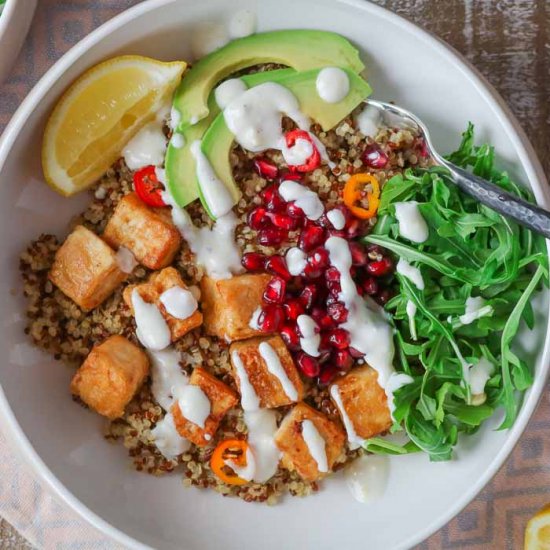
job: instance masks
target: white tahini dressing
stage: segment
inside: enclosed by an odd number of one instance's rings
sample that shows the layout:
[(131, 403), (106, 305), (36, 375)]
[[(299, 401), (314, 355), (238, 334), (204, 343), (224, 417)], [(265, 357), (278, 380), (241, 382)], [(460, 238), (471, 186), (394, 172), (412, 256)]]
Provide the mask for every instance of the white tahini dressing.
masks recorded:
[(254, 330), (258, 330), (260, 329), (258, 321), (260, 316), (262, 312), (262, 308), (259, 306), (253, 313), (249, 322), (248, 326)]
[(139, 293), (137, 289), (134, 289), (131, 296), (132, 303), (136, 325), (137, 325), (136, 334), (142, 345), (148, 349), (157, 351), (162, 350), (169, 346), (171, 342), (171, 334), (168, 326), (158, 307), (154, 304), (145, 302)]
[(343, 100), (348, 95), (350, 88), (349, 78), (345, 71), (339, 68), (333, 67), (328, 67), (319, 71), (316, 81), (316, 89), (319, 96), (322, 100), (328, 103), (337, 103)]
[(162, 128), (162, 123), (158, 121), (154, 121), (148, 124), (131, 139), (124, 148), (122, 154), (128, 167), (132, 170), (137, 170), (149, 165), (160, 166), (164, 163), (167, 141)]
[(231, 360), (238, 378), (239, 380), (239, 388), (241, 396), (241, 405), (244, 411), (255, 411), (259, 409), (260, 405), (260, 400), (254, 388), (251, 383), (243, 363), (237, 351), (235, 349), (231, 355)]
[[(191, 250), (195, 255), (196, 262), (205, 268), (209, 276), (215, 279), (226, 279), (243, 271), (240, 252), (237, 246), (234, 235), (238, 220), (235, 214), (231, 211), (217, 219), (212, 229), (208, 227), (197, 228), (193, 223), (188, 213), (183, 208), (179, 207), (169, 192), (165, 190), (162, 194), (164, 202), (171, 206), (172, 219), (174, 224), (188, 243)], [(165, 182), (163, 171), (157, 169), (156, 173), (159, 181)]]
[(245, 37), (254, 33), (256, 29), (256, 14), (250, 10), (245, 9), (235, 12), (229, 21), (228, 29), (230, 37), (233, 39)]
[(307, 218), (313, 220), (317, 220), (324, 214), (324, 206), (318, 195), (313, 191), (302, 185), (292, 180), (284, 180), (279, 187), (279, 192), (282, 198), (288, 202), (294, 201), (297, 206), (302, 209)]
[(292, 247), (287, 250), (285, 255), (285, 259), (289, 273), (294, 276), (302, 274), (306, 266), (307, 262), (307, 254), (297, 247)]
[(399, 389), (404, 386), (413, 382), (413, 378), (404, 373), (394, 373), (390, 377), (386, 385), (385, 391), (388, 399), (388, 406), (393, 419), (393, 413), (395, 409), (394, 402), (394, 393)]
[(125, 273), (132, 273), (133, 269), (139, 264), (131, 251), (127, 248), (123, 246), (120, 246), (116, 254), (116, 260), (117, 264), (121, 271)]
[(344, 474), (349, 490), (357, 501), (363, 503), (370, 503), (382, 497), (386, 489), (389, 476), (389, 457), (382, 455), (365, 455), (355, 460), (344, 469)]
[(288, 376), (284, 368), (278, 355), (269, 343), (265, 342), (261, 342), (258, 349), (263, 360), (265, 361), (268, 371), (279, 380), (285, 394), (291, 401), (298, 401), (298, 393), (294, 385)]
[(373, 138), (374, 139), (378, 133), (379, 128), (381, 124), (381, 116), (380, 112), (376, 107), (367, 104), (359, 114), (355, 118), (355, 122), (359, 130), (364, 136)]
[(472, 395), (476, 396), (484, 393), (486, 383), (490, 378), (495, 369), (494, 365), (483, 356), (478, 362), (471, 366), (469, 373), (469, 383)]
[(298, 328), (300, 332), (300, 346), (305, 353), (313, 357), (318, 357), (320, 354), (319, 345), (320, 347), (321, 337), (319, 333), (319, 328), (316, 322), (308, 315), (303, 314), (298, 316), (297, 321)]
[(486, 305), (486, 301), (481, 297), (470, 297), (466, 300), (465, 313), (458, 318), (463, 325), (467, 325), (482, 317), (492, 315), (494, 311), (492, 305)]
[(205, 428), (205, 422), (211, 411), (211, 405), (210, 401), (202, 389), (195, 385), (187, 384), (179, 394), (178, 405), (183, 416), (183, 417), (203, 429)]
[(166, 290), (160, 295), (159, 299), (165, 308), (168, 314), (177, 319), (183, 320), (189, 318), (198, 309), (198, 303), (191, 291), (178, 286), (174, 286)]
[(411, 336), (413, 340), (417, 340), (417, 333), (416, 329), (415, 316), (417, 311), (417, 307), (415, 303), (408, 299), (406, 306), (406, 311), (409, 321), (410, 330)]
[(188, 440), (180, 436), (175, 425), (172, 413), (167, 413), (161, 421), (157, 422), (156, 426), (151, 432), (155, 445), (164, 457), (170, 460), (175, 458), (184, 452), (188, 450), (191, 444)]
[(190, 442), (179, 434), (174, 424), (173, 416), (170, 411), (173, 404), (188, 385), (188, 377), (181, 369), (179, 365), (180, 354), (174, 349), (170, 348), (163, 351), (148, 351), (151, 359), (151, 391), (155, 399), (166, 412), (164, 417), (151, 432), (154, 441), (158, 449), (166, 458), (171, 459), (186, 451), (190, 447)]
[(347, 434), (349, 446), (352, 450), (359, 448), (363, 443), (364, 439), (359, 437), (355, 430), (353, 423), (348, 415), (343, 403), (338, 385), (335, 384), (330, 387), (330, 394), (336, 404), (341, 416)]
[(183, 147), (185, 147), (184, 146), (186, 142), (184, 137), (183, 134), (182, 134), (178, 132), (174, 132), (170, 140), (170, 144), (175, 148), (179, 149)]
[(332, 225), (336, 230), (342, 230), (345, 226), (346, 220), (344, 215), (340, 209), (332, 209), (326, 213), (328, 219)]
[(203, 198), (214, 217), (218, 218), (230, 212), (234, 203), (233, 198), (224, 183), (218, 178), (206, 156), (201, 149), (201, 140), (195, 140), (192, 144), (190, 149), (196, 163), (196, 174)]
[(395, 213), (399, 226), (399, 231), (400, 235), (415, 243), (423, 243), (429, 238), (429, 231), (428, 226), (419, 209), (417, 201), (409, 201), (407, 202), (399, 202), (395, 203)]
[(283, 156), (287, 164), (291, 166), (298, 166), (306, 163), (307, 159), (312, 155), (314, 151), (313, 144), (308, 139), (298, 138), (292, 147), (289, 147), (283, 144), (282, 151)]
[(215, 100), (220, 109), (225, 109), (230, 103), (247, 90), (247, 85), (241, 78), (234, 78), (233, 79), (229, 79), (221, 83), (215, 90)]
[(318, 471), (324, 473), (329, 472), (328, 461), (326, 451), (326, 443), (324, 439), (317, 429), (314, 423), (311, 420), (307, 419), (302, 422), (302, 436), (312, 457), (316, 462)]
[(256, 464), (253, 452), (249, 446), (246, 450), (245, 456), (246, 462), (246, 466), (239, 466), (234, 460), (230, 459), (225, 459), (224, 461), (225, 465), (230, 467), (235, 473), (239, 477), (247, 481), (252, 481), (254, 477), (256, 470)]
[(396, 268), (397, 272), (407, 278), (415, 285), (418, 290), (424, 290), (425, 286), (423, 278), (419, 268), (412, 265), (404, 259), (400, 258), (397, 264)]
[(341, 326), (349, 333), (350, 345), (364, 354), (365, 361), (377, 372), (379, 385), (384, 389), (389, 403), (393, 402), (393, 393), (394, 389), (390, 382), (395, 373), (393, 365), (394, 349), (393, 335), (391, 327), (382, 309), (370, 300), (365, 300), (358, 294), (356, 286), (350, 273), (352, 262), (351, 253), (347, 241), (339, 237), (330, 237), (324, 244), (329, 253), (331, 265), (340, 271), (341, 292), (338, 299), (344, 303), (348, 311), (348, 320)]
[(247, 441), (253, 452), (255, 461), (255, 471), (252, 478), (255, 482), (264, 483), (276, 473), (281, 456), (281, 454), (274, 441), (274, 436), (277, 430), (276, 412), (268, 409), (260, 409), (255, 411), (245, 410), (244, 415), (244, 420), (248, 430), (248, 437)]

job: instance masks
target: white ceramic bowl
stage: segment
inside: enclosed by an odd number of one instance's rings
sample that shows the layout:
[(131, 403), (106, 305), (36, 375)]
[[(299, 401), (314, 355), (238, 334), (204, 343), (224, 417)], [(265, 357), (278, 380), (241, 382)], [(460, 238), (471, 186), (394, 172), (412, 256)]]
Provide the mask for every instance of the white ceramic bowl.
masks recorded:
[(17, 57), (29, 29), (35, 9), (37, 0), (7, 0), (0, 16), (0, 85), (8, 74)]
[(540, 321), (531, 341), (531, 356), (537, 374), (514, 427), (508, 432), (495, 432), (489, 424), (475, 436), (463, 440), (454, 462), (431, 464), (423, 454), (393, 459), (387, 493), (374, 505), (361, 505), (353, 500), (338, 475), (324, 483), (319, 494), (305, 499), (287, 498), (277, 507), (247, 504), (236, 499), (225, 499), (212, 492), (183, 488), (177, 474), (158, 479), (132, 471), (122, 445), (106, 445), (101, 436), (101, 419), (71, 402), (68, 387), (71, 371), (30, 347), (23, 333), (23, 297), (9, 293), (21, 287), (17, 271), (18, 255), (28, 241), (43, 231), (63, 233), (69, 218), (89, 199), (84, 195), (68, 200), (55, 195), (42, 182), (39, 158), (41, 135), (46, 117), (62, 90), (84, 69), (107, 57), (123, 53), (144, 54), (168, 60), (188, 57), (189, 31), (198, 22), (228, 19), (233, 9), (247, 7), (257, 11), (260, 30), (300, 27), (330, 29), (344, 34), (361, 47), (376, 97), (394, 100), (417, 113), (429, 124), (435, 141), (443, 152), (455, 146), (468, 120), (475, 121), (479, 139), (494, 143), (502, 163), (518, 181), (530, 184), (539, 202), (548, 205), (543, 172), (523, 133), (497, 95), (462, 59), (433, 37), (391, 13), (362, 0), (271, 0), (204, 1), (153, 0), (143, 3), (107, 23), (66, 54), (37, 85), (14, 116), (0, 144), (0, 180), (3, 184), (0, 205), (0, 280), (4, 325), (0, 335), (1, 370), (0, 414), (8, 435), (42, 480), (55, 493), (100, 530), (133, 548), (148, 545), (163, 549), (260, 548), (270, 550), (294, 547), (324, 549), (360, 547), (384, 550), (409, 547), (434, 532), (470, 501), (502, 464), (522, 432), (541, 393), (550, 361), (546, 335), (547, 305), (538, 303)]

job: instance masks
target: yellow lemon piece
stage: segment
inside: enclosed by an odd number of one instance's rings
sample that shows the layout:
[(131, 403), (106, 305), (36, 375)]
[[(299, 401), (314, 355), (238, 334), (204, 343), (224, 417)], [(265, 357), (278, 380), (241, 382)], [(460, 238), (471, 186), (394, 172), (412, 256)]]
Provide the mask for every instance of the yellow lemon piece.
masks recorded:
[(120, 56), (98, 64), (81, 75), (63, 95), (55, 107), (49, 119), (45, 130), (42, 149), (42, 163), (45, 179), (52, 188), (64, 195), (69, 196), (86, 188), (104, 174), (109, 167), (118, 159), (126, 143), (142, 128), (155, 117), (160, 108), (167, 107), (187, 65), (183, 62), (164, 62), (140, 56)]
[(550, 550), (550, 503), (541, 509), (531, 518), (527, 524), (525, 532), (524, 550)]

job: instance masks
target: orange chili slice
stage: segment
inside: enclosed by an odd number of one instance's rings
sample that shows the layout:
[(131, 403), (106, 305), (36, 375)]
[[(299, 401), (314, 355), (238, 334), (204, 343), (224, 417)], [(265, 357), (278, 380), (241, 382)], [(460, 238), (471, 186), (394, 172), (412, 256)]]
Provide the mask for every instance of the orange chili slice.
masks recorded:
[[(345, 204), (355, 217), (362, 219), (369, 219), (376, 215), (380, 202), (380, 185), (378, 179), (371, 174), (365, 173), (359, 173), (351, 176), (345, 185), (343, 193), (343, 199)], [(357, 203), (365, 198), (368, 200), (368, 209), (358, 205)], [(370, 184), (372, 191), (366, 191), (365, 187)]]
[(230, 468), (225, 464), (225, 460), (232, 460), (238, 467), (244, 467), (247, 465), (246, 452), (249, 447), (245, 440), (230, 439), (222, 442), (215, 449), (210, 462), (211, 469), (219, 479), (228, 484), (233, 485), (242, 485), (248, 483), (248, 481), (239, 477), (236, 473), (228, 473)]

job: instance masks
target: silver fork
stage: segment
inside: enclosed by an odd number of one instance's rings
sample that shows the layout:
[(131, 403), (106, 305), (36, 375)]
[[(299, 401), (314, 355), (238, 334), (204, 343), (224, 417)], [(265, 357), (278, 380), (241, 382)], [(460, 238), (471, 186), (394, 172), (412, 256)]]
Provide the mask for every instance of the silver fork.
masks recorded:
[(444, 167), (448, 170), (451, 181), (455, 184), (464, 192), (475, 198), (488, 207), (526, 227), (550, 239), (550, 212), (543, 209), (505, 191), (496, 185), (457, 166), (442, 157), (433, 146), (427, 127), (417, 116), (404, 108), (391, 104), (370, 99), (366, 101), (368, 108), (376, 109), (381, 120), (388, 126), (409, 129), (421, 136), (425, 141), (428, 153), (436, 165)]

